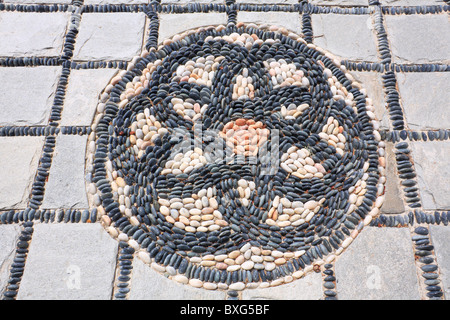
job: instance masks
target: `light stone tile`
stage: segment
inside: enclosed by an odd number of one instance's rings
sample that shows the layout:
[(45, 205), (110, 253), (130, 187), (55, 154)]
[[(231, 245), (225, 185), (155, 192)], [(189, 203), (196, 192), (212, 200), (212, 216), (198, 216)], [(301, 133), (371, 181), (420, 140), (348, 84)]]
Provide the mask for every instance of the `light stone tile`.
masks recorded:
[(239, 11), (237, 15), (237, 22), (253, 23), (263, 25), (263, 24), (280, 26), (285, 28), (295, 33), (300, 35), (302, 32), (301, 16), (299, 13), (291, 12), (249, 12)]
[(410, 129), (415, 130), (446, 129), (450, 128), (450, 117), (448, 116), (450, 96), (449, 84), (450, 82), (450, 73), (446, 72), (434, 72), (430, 73), (397, 73), (397, 79), (398, 85), (406, 120)]
[(442, 282), (442, 286), (446, 300), (450, 300), (450, 241), (449, 243), (450, 235), (450, 228), (446, 226), (440, 226), (430, 225), (430, 232), (432, 243), (435, 247), (435, 251), (438, 265), (440, 270), (440, 274)]
[(393, 61), (396, 63), (413, 63), (417, 64), (428, 63), (450, 63), (450, 24), (448, 14), (428, 14), (426, 15), (385, 15), (385, 21), (386, 29), (393, 55)]
[(417, 178), (420, 190), (420, 194), (423, 206), (425, 210), (450, 210), (450, 194), (448, 186), (448, 181), (450, 181), (450, 143), (447, 141), (429, 141), (427, 142), (413, 142), (411, 143), (415, 168), (417, 173)]
[(314, 44), (346, 60), (360, 61), (377, 62), (378, 60), (377, 56), (376, 39), (373, 20), (370, 15), (353, 15), (331, 14), (314, 14), (312, 17), (312, 27), (314, 34)]
[(368, 6), (368, 0), (309, 0), (309, 3), (317, 5), (330, 5), (337, 6), (335, 5), (356, 6)]
[(61, 126), (90, 126), (92, 123), (94, 114), (95, 114), (100, 95), (104, 89), (109, 83), (111, 78), (117, 73), (117, 70), (111, 69), (92, 69), (88, 70), (72, 70), (69, 79), (62, 115)]
[(89, 207), (87, 199), (84, 170), (85, 166), (85, 157), (87, 140), (87, 136), (71, 135), (59, 135), (56, 140), (55, 152), (53, 158), (43, 203), (42, 204), (42, 209), (56, 209), (60, 208), (67, 209), (85, 209)]
[(228, 20), (226, 13), (211, 13), (207, 14), (199, 13), (189, 13), (185, 14), (160, 14), (159, 17), (160, 19), (159, 36), (158, 42), (161, 43), (165, 40), (175, 35), (183, 32), (188, 30), (215, 25), (226, 25)]
[(195, 288), (189, 285), (180, 284), (173, 280), (171, 280), (158, 273), (138, 258), (135, 258), (133, 262), (133, 270), (130, 288), (130, 300), (225, 300), (227, 294), (223, 291), (217, 290), (208, 290), (200, 288)]
[(61, 67), (55, 67), (41, 66), (32, 68), (28, 67), (0, 68), (0, 85), (2, 89), (0, 96), (0, 126), (26, 126), (47, 125), (55, 93), (61, 72)]
[(35, 176), (43, 146), (44, 137), (0, 137), (0, 209), (26, 209), (27, 201), (29, 197), (33, 180)]
[(0, 44), (0, 56), (8, 56), (21, 57), (28, 56), (45, 57), (50, 56), (54, 57), (59, 56), (62, 52), (64, 37), (69, 23), (70, 13), (36, 13), (6, 12), (0, 12)]
[(261, 289), (247, 289), (242, 292), (242, 300), (318, 300), (322, 298), (323, 294), (322, 281), (322, 277), (321, 273), (313, 273), (305, 276), (304, 278), (296, 280), (290, 283), (279, 286)]
[(29, 251), (28, 257), (17, 298), (23, 300), (110, 300), (112, 295), (118, 246), (117, 242), (108, 235), (100, 224), (37, 224), (35, 228)]
[(337, 260), (335, 268), (337, 281), (337, 292), (340, 300), (420, 300), (419, 287), (413, 253), (410, 231), (405, 228), (381, 228), (367, 227), (363, 231)]
[(79, 35), (78, 34), (74, 52), (74, 60), (80, 61), (105, 60), (125, 60), (129, 61), (135, 56), (140, 54), (143, 46), (146, 18), (145, 14), (141, 12), (139, 13), (86, 13), (82, 16)]
[(391, 6), (409, 6), (436, 5), (445, 5), (445, 4), (444, 0), (380, 0), (380, 1), (382, 5)]
[(19, 226), (15, 225), (0, 225), (0, 295), (2, 295), (5, 290), (6, 286), (8, 285), (9, 271), (14, 258), (14, 255), (20, 232)]

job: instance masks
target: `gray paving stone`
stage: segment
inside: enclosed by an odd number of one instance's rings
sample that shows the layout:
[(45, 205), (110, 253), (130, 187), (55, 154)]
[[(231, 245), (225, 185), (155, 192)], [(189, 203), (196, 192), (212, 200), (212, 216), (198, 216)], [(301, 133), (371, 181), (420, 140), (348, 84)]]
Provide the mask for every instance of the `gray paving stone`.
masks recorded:
[(261, 289), (250, 289), (242, 291), (242, 300), (314, 300), (318, 300), (323, 297), (322, 280), (321, 273), (312, 273), (301, 279), (295, 280), (291, 283), (279, 286)]
[(363, 6), (368, 6), (368, 0), (309, 0), (309, 3), (317, 5), (343, 5), (348, 6), (352, 5)]
[(26, 208), (28, 198), (30, 194), (32, 182), (35, 176), (42, 150), (44, 137), (0, 137), (0, 210), (9, 209), (22, 209)]
[(13, 261), (15, 252), (16, 246), (20, 232), (19, 226), (13, 225), (0, 225), (0, 296), (4, 292), (6, 287), (8, 283), (9, 273), (10, 267)]
[(450, 128), (450, 118), (448, 115), (448, 110), (450, 98), (450, 90), (448, 90), (450, 81), (450, 73), (442, 72), (434, 72), (432, 73), (398, 73), (397, 76), (398, 85), (405, 114), (406, 120), (410, 129), (417, 130), (442, 129)]
[(72, 70), (70, 76), (65, 99), (62, 115), (61, 126), (90, 126), (92, 123), (99, 99), (99, 96), (107, 85), (112, 77), (117, 73), (117, 70), (111, 69), (91, 69), (89, 70)]
[(187, 14), (160, 14), (159, 43), (161, 43), (165, 40), (175, 35), (187, 30), (203, 27), (214, 25), (226, 25), (228, 20), (226, 13), (211, 13), (206, 15), (201, 13), (189, 13)]
[[(0, 126), (46, 125), (47, 124), (54, 97), (55, 92), (61, 71), (61, 67), (52, 67), (43, 66), (31, 68), (27, 67), (3, 68), (0, 69), (0, 85), (2, 88), (2, 93), (0, 96)], [(26, 94), (20, 94), (25, 90), (24, 83), (26, 83)]]
[(111, 299), (115, 272), (118, 243), (108, 235), (100, 224), (37, 224), (35, 229), (31, 243), (25, 269), (18, 294), (18, 300), (76, 300), (80, 299), (93, 300), (100, 300)]
[(374, 30), (372, 17), (368, 15), (352, 15), (330, 14), (314, 14), (312, 17), (312, 26), (314, 34), (314, 43), (319, 46), (344, 59), (356, 61), (365, 61), (374, 62), (378, 61), (377, 55), (376, 40)]
[(412, 6), (431, 5), (445, 5), (445, 4), (444, 0), (382, 0), (380, 1), (382, 5), (393, 6)]
[(40, 57), (49, 56), (59, 56), (62, 51), (64, 36), (68, 25), (70, 13), (31, 13), (9, 12), (2, 11), (0, 14), (0, 43), (2, 43), (0, 50), (0, 56), (12, 56), (16, 57), (31, 56), (36, 56)]
[(126, 5), (135, 4), (149, 4), (149, 0), (85, 0), (84, 3), (84, 5), (96, 5), (115, 4), (128, 4)]
[(379, 228), (367, 227), (337, 260), (335, 268), (337, 280), (338, 297), (342, 300), (416, 300), (420, 299), (419, 289), (410, 233), (409, 229), (389, 228)]
[(440, 269), (440, 274), (442, 282), (442, 286), (446, 300), (450, 300), (450, 241), (449, 243), (450, 235), (450, 228), (444, 226), (440, 226), (430, 225), (430, 233), (433, 245), (435, 246), (435, 251), (438, 265)]
[(413, 156), (423, 207), (427, 210), (446, 210), (450, 209), (450, 200), (448, 184), (450, 180), (450, 143), (447, 141), (430, 141), (426, 142), (415, 142), (411, 143), (413, 152)]
[(133, 270), (130, 288), (130, 300), (224, 300), (226, 296), (225, 291), (214, 290), (210, 290), (195, 288), (191, 286), (178, 283), (176, 281), (168, 279), (155, 271), (148, 265), (138, 258), (135, 258), (133, 262)]
[(58, 135), (56, 143), (55, 152), (53, 158), (43, 203), (42, 206), (43, 209), (55, 209), (59, 208), (70, 209), (85, 209), (89, 207), (87, 198), (84, 175), (85, 159), (87, 136), (71, 135)]
[(74, 60), (90, 61), (91, 60), (130, 60), (135, 56), (140, 54), (143, 46), (146, 18), (145, 13), (87, 13), (83, 14), (80, 27), (80, 31), (77, 37), (74, 53)]
[(236, 3), (258, 4), (295, 4), (299, 3), (299, 0), (263, 0), (265, 1), (257, 0), (236, 0)]
[(251, 12), (239, 11), (237, 15), (237, 21), (240, 22), (253, 23), (263, 25), (265, 24), (270, 25), (274, 25), (284, 27), (289, 30), (297, 34), (301, 34), (302, 30), (301, 17), (299, 13), (291, 12)]
[(402, 200), (403, 195), (402, 194), (399, 187), (399, 181), (396, 163), (393, 144), (387, 141), (385, 150), (386, 152), (386, 173), (385, 196), (385, 200), (383, 205), (381, 208), (381, 212), (384, 214), (399, 214), (404, 212), (405, 208), (404, 204)]
[(380, 73), (372, 72), (368, 72), (350, 71), (351, 75), (360, 83), (367, 93), (367, 97), (371, 99), (372, 103), (375, 108), (375, 114), (377, 119), (380, 123), (381, 129), (385, 130), (389, 130), (389, 113), (385, 106), (384, 95), (384, 91), (382, 81), (382, 77)]
[(394, 62), (399, 63), (416, 63), (416, 64), (437, 62), (444, 63), (450, 63), (450, 22), (447, 14), (430, 14), (428, 15), (413, 15), (409, 16), (405, 15), (385, 16), (385, 22), (391, 48), (393, 54)]

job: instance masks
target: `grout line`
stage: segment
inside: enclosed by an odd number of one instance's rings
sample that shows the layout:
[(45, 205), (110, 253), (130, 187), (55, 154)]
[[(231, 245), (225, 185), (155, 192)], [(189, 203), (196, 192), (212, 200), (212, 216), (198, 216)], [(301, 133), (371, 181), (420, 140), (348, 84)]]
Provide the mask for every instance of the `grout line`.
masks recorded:
[(127, 300), (129, 295), (130, 288), (129, 287), (131, 279), (131, 275), (133, 268), (133, 261), (135, 254), (135, 249), (128, 245), (128, 243), (120, 240), (119, 245), (119, 251), (117, 256), (116, 265), (116, 272), (113, 289), (112, 296), (112, 300)]
[(22, 229), (17, 244), (12, 266), (10, 267), (8, 284), (5, 291), (3, 293), (3, 300), (16, 300), (22, 278), (25, 266), (26, 261), (29, 251), (29, 246), (32, 238), (33, 230), (33, 222), (26, 222), (21, 227)]
[(324, 265), (322, 269), (322, 275), (324, 300), (338, 300), (336, 287), (337, 281), (336, 282), (335, 267), (335, 263), (333, 262), (334, 263), (329, 263)]

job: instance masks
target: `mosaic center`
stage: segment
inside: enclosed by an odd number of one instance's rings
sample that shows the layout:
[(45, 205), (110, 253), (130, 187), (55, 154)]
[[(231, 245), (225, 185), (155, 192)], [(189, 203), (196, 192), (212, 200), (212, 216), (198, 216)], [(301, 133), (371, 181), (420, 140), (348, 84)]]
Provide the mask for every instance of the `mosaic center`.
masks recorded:
[(147, 55), (134, 59), (134, 66), (114, 77), (103, 93), (87, 163), (96, 187), (89, 189), (90, 201), (103, 213), (102, 222), (109, 233), (139, 251), (139, 257), (159, 272), (179, 282), (209, 289), (227, 289), (238, 283), (250, 288), (282, 284), (299, 278), (341, 253), (378, 213), (383, 201), (384, 187), (384, 144), (381, 140), (371, 100), (363, 89), (336, 61), (332, 54), (305, 42), (301, 37), (281, 29), (240, 24), (227, 27), (209, 27), (178, 34)]

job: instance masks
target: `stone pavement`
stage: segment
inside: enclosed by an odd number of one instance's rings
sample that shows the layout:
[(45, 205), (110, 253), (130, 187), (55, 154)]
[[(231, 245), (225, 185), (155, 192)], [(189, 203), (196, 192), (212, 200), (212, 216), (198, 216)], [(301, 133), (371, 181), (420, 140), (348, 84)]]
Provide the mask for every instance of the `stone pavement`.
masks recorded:
[[(325, 299), (450, 299), (450, 192), (447, 186), (450, 180), (450, 119), (447, 114), (450, 106), (450, 2), (441, 0), (192, 0), (72, 0), (0, 0), (0, 221), (0, 293), (4, 299), (170, 299), (178, 300)], [(156, 49), (166, 39), (187, 30), (214, 25), (235, 25), (240, 22), (274, 25), (283, 27), (337, 56), (343, 68), (359, 82), (372, 100), (380, 126), (381, 138), (385, 145), (386, 169), (385, 201), (380, 214), (366, 226), (348, 221), (346, 226), (362, 232), (358, 237), (345, 240), (342, 253), (331, 255), (319, 264), (305, 266), (305, 276), (300, 279), (287, 274), (282, 285), (251, 289), (229, 280), (226, 287), (214, 291), (196, 287), (198, 282), (179, 275), (168, 267), (163, 269), (139, 248), (138, 240), (122, 233), (116, 241), (115, 229), (108, 227), (108, 216), (98, 208), (101, 201), (88, 191), (96, 188), (89, 165), (95, 146), (91, 145), (97, 114), (105, 109), (103, 91), (113, 77), (133, 67), (137, 56)]]

